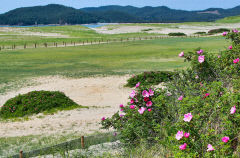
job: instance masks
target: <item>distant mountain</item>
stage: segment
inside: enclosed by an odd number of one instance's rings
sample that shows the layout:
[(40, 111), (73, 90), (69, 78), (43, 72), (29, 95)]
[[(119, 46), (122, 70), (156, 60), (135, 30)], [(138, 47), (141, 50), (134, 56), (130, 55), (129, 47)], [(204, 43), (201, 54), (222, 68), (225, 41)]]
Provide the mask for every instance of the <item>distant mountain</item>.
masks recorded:
[(4, 14), (0, 14), (0, 24), (3, 25), (24, 25), (45, 24), (66, 24), (64, 23), (72, 24), (93, 23), (98, 22), (98, 20), (96, 16), (86, 12), (69, 7), (68, 7), (61, 5), (52, 4), (45, 6), (27, 7), (15, 9)]
[[(107, 19), (104, 18), (107, 13), (111, 11), (116, 11), (131, 15), (133, 17), (139, 21), (137, 22), (164, 22), (162, 23), (171, 22), (188, 22), (207, 21), (213, 21), (230, 16), (240, 15), (240, 6), (238, 6), (234, 8), (228, 9), (214, 8), (210, 8), (205, 10), (199, 11), (188, 11), (172, 9), (169, 8), (164, 6), (156, 7), (152, 7), (148, 6), (141, 8), (139, 8), (131, 6), (116, 6), (112, 5), (114, 6), (93, 7), (87, 8), (82, 8), (81, 10), (97, 15), (103, 20), (104, 19), (108, 22)], [(113, 14), (111, 14), (113, 15), (107, 15), (113, 17), (117, 16)], [(116, 22), (118, 21), (113, 21)]]
[(72, 24), (95, 23), (99, 22), (114, 23), (149, 23), (149, 22), (153, 23), (186, 22), (192, 22), (213, 21), (227, 17), (232, 16), (240, 15), (240, 6), (229, 9), (214, 8), (210, 8), (205, 10), (195, 11), (188, 11), (172, 9), (164, 6), (156, 7), (152, 7), (148, 6), (141, 8), (130, 6), (115, 6), (115, 5), (99, 7), (94, 7), (78, 9), (61, 5), (53, 4), (43, 6), (27, 7), (15, 9), (4, 14), (0, 14), (0, 25), (24, 25), (47, 24)]

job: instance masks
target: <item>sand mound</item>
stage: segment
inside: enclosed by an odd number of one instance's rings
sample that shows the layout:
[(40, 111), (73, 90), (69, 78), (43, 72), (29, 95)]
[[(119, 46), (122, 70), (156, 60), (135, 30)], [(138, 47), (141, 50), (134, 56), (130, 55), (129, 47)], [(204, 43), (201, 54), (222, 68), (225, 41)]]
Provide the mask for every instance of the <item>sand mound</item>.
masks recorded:
[(100, 125), (99, 124), (101, 117), (106, 116), (110, 116), (116, 112), (119, 108), (120, 103), (126, 104), (128, 100), (128, 96), (131, 91), (131, 89), (123, 87), (129, 77), (130, 76), (113, 76), (109, 77), (99, 77), (89, 78), (73, 79), (57, 77), (42, 77), (34, 80), (40, 85), (23, 88), (15, 92), (10, 92), (4, 95), (0, 96), (0, 105), (4, 104), (6, 100), (15, 96), (19, 94), (23, 94), (34, 90), (38, 90), (61, 91), (80, 105), (89, 106), (89, 109), (77, 109), (69, 111), (63, 111), (53, 115), (42, 116), (42, 114), (35, 116), (31, 117), (29, 121), (13, 122), (0, 122), (0, 133), (1, 137), (18, 136), (29, 135), (46, 134), (75, 132), (75, 131), (83, 133), (92, 133), (99, 129)]

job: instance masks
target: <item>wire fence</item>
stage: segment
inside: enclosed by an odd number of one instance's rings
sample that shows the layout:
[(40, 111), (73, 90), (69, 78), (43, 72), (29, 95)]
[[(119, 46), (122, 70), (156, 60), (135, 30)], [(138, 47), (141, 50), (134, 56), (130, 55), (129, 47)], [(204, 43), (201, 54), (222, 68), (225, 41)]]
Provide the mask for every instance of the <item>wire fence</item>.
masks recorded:
[(210, 37), (208, 36), (193, 35), (189, 36), (174, 36), (163, 35), (159, 36), (155, 36), (137, 37), (130, 37), (114, 39), (107, 39), (89, 40), (75, 41), (65, 42), (67, 41), (57, 42), (40, 43), (33, 43), (29, 44), (19, 45), (14, 44), (5, 46), (6, 45), (0, 45), (0, 51), (5, 50), (10, 50), (34, 48), (47, 48), (62, 47), (79, 46), (90, 45), (103, 44), (107, 44), (115, 42), (127, 42), (131, 41), (148, 40), (160, 39), (173, 38), (193, 38), (206, 37)]
[(29, 151), (21, 151), (17, 154), (16, 155), (8, 156), (8, 158), (24, 158), (35, 157), (43, 155), (53, 155), (57, 153), (64, 153), (72, 150), (79, 149), (86, 149), (90, 146), (104, 143), (109, 142), (113, 142), (119, 140), (119, 138), (117, 134), (110, 132), (112, 133), (104, 133), (97, 135), (85, 137), (83, 136), (80, 138), (69, 141), (59, 144), (43, 148), (35, 150)]

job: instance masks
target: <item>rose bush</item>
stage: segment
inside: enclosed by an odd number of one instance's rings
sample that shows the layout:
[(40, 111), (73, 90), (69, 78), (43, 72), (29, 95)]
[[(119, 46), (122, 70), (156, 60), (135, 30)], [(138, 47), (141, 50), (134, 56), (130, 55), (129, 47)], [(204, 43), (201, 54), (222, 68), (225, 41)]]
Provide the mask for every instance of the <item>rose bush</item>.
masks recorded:
[(190, 67), (185, 70), (175, 73), (171, 80), (165, 84), (165, 89), (155, 89), (151, 87), (146, 87), (138, 83), (135, 90), (130, 94), (130, 98), (128, 105), (121, 106), (119, 112), (101, 122), (104, 128), (108, 128), (112, 127), (119, 131), (122, 142), (129, 144), (137, 144), (142, 140), (152, 143), (157, 142), (165, 146), (174, 157), (232, 157), (237, 154), (238, 148), (240, 125), (240, 94), (239, 90), (240, 86), (240, 64), (239, 60), (240, 56), (240, 35), (236, 29), (231, 32), (222, 34), (232, 41), (231, 47), (228, 46), (226, 50), (216, 54), (207, 53), (204, 49), (199, 48), (192, 52), (186, 53), (182, 52), (178, 55), (190, 63)]

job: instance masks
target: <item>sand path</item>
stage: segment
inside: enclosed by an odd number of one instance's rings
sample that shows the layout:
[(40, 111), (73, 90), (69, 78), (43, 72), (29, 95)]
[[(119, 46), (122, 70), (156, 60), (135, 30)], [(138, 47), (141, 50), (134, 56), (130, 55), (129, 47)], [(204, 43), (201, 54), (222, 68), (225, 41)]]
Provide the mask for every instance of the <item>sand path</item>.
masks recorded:
[(111, 76), (109, 77), (99, 77), (89, 78), (73, 79), (57, 77), (43, 77), (34, 80), (39, 83), (39, 85), (23, 88), (17, 91), (11, 92), (0, 96), (0, 105), (2, 105), (6, 100), (15, 96), (18, 94), (23, 94), (35, 90), (41, 90), (62, 91), (68, 96), (80, 105), (89, 106), (89, 109), (77, 109), (69, 111), (63, 111), (53, 115), (44, 115), (40, 114), (36, 116), (31, 117), (29, 121), (7, 122), (0, 122), (0, 137), (22, 136), (27, 135), (34, 135), (43, 134), (45, 135), (57, 133), (70, 133), (75, 132), (88, 133), (92, 133), (99, 130), (100, 125), (98, 124), (103, 116), (110, 116), (119, 110), (119, 104), (126, 104), (128, 100), (128, 96), (132, 89), (123, 87), (129, 77), (130, 76)]

